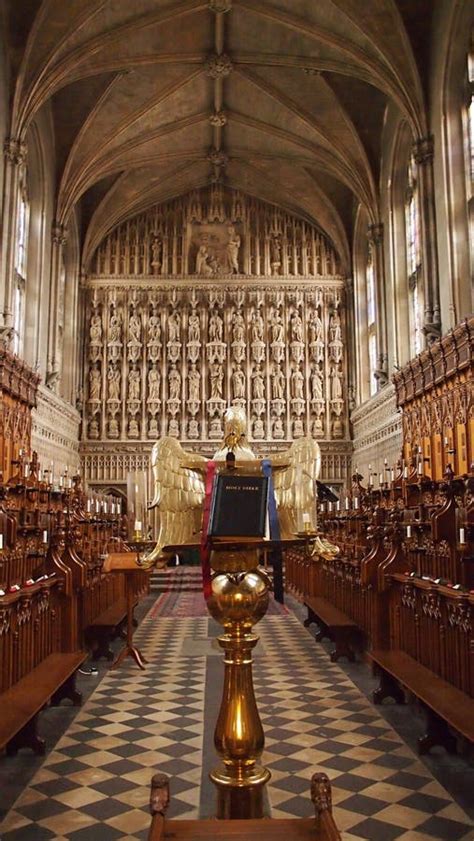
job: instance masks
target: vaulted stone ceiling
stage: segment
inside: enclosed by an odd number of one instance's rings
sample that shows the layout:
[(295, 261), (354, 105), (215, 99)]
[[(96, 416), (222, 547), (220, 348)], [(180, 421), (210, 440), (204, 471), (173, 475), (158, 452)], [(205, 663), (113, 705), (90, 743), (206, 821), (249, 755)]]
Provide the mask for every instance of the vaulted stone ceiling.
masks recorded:
[(386, 106), (391, 99), (418, 135), (426, 133), (423, 82), (409, 36), (417, 37), (420, 12), (428, 29), (431, 4), (421, 0), (297, 0), (42, 0), (9, 0), (13, 65), (16, 69), (11, 136), (24, 136), (37, 111), (50, 101), (53, 110), (57, 164), (57, 221), (66, 223), (75, 204), (81, 204), (85, 263), (107, 231), (120, 221), (153, 204), (204, 185), (214, 178), (315, 221), (330, 236), (348, 269), (355, 208), (362, 202), (373, 222), (379, 218), (378, 195), (381, 137)]

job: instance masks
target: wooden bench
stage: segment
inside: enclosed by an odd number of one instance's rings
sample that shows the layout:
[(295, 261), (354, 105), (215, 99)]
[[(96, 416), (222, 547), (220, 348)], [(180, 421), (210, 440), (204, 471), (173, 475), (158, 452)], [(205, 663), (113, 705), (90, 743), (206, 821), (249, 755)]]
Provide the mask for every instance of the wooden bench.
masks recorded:
[(168, 820), (165, 815), (169, 802), (169, 781), (165, 774), (157, 774), (153, 777), (151, 786), (150, 809), (152, 816), (152, 822), (147, 841), (213, 841), (219, 839), (226, 841), (288, 841), (341, 841), (341, 836), (335, 825), (332, 815), (331, 790), (328, 778), (324, 773), (313, 774), (311, 782), (311, 797), (315, 810), (315, 817), (304, 819), (278, 819)]
[(127, 604), (125, 599), (121, 599), (107, 608), (96, 618), (86, 630), (86, 639), (88, 644), (92, 649), (92, 659), (95, 661), (103, 657), (109, 660), (113, 660), (114, 654), (110, 646), (113, 639), (120, 635), (127, 618)]
[(373, 693), (373, 702), (380, 705), (386, 697), (391, 697), (400, 704), (406, 702), (403, 687), (419, 699), (425, 710), (427, 717), (427, 732), (418, 741), (418, 752), (425, 755), (434, 745), (442, 745), (450, 752), (456, 752), (456, 739), (450, 728), (470, 742), (474, 742), (474, 699), (445, 681), (401, 650), (373, 650), (369, 655), (380, 676), (380, 686)]
[(39, 755), (45, 754), (45, 742), (37, 735), (37, 722), (40, 711), (50, 700), (53, 705), (57, 705), (65, 698), (69, 698), (75, 706), (81, 705), (82, 697), (75, 687), (76, 672), (87, 656), (86, 652), (79, 651), (74, 653), (55, 653), (50, 655), (29, 673), (1, 695), (0, 738), (0, 748), (6, 747), (6, 751), (9, 756), (15, 755), (20, 748), (29, 747)]
[(351, 663), (355, 658), (354, 650), (357, 646), (361, 633), (357, 624), (323, 597), (305, 595), (304, 603), (308, 610), (308, 617), (304, 622), (305, 628), (314, 623), (318, 624), (319, 629), (315, 637), (317, 641), (327, 638), (334, 642), (335, 647), (330, 656), (331, 661), (335, 662), (342, 656), (346, 656)]

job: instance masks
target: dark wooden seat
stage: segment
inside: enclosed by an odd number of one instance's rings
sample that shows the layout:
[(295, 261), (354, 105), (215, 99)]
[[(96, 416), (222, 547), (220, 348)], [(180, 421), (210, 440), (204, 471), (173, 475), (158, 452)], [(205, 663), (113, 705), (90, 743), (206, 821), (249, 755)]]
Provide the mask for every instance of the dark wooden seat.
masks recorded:
[(112, 640), (119, 636), (127, 617), (127, 604), (125, 599), (122, 599), (111, 605), (95, 618), (92, 623), (86, 630), (86, 637), (88, 644), (92, 649), (92, 659), (97, 660), (104, 656), (107, 660), (113, 660), (114, 654), (110, 646)]
[(304, 603), (308, 610), (308, 617), (304, 623), (305, 628), (314, 623), (318, 624), (319, 628), (315, 638), (319, 641), (326, 637), (335, 643), (335, 647), (330, 656), (333, 662), (337, 661), (341, 656), (346, 656), (352, 663), (355, 658), (354, 649), (360, 636), (360, 630), (356, 623), (323, 597), (317, 596), (305, 595)]
[(432, 746), (442, 745), (451, 752), (456, 751), (456, 740), (449, 727), (470, 742), (474, 742), (474, 699), (442, 679), (401, 650), (375, 650), (370, 653), (371, 659), (380, 673), (380, 686), (373, 694), (374, 703), (381, 703), (386, 697), (391, 697), (398, 702), (405, 702), (403, 687), (417, 697), (425, 709), (427, 716), (427, 733), (418, 740), (419, 754), (425, 754)]
[(59, 704), (63, 698), (68, 698), (76, 705), (80, 705), (82, 697), (75, 687), (76, 671), (88, 655), (84, 652), (80, 651), (73, 653), (55, 653), (50, 655), (30, 672), (2, 694), (2, 713), (0, 717), (0, 748), (6, 747), (7, 755), (14, 755), (21, 747), (31, 747), (37, 754), (44, 755), (46, 742), (37, 736), (37, 721), (40, 710), (50, 701), (54, 705)]
[(252, 839), (259, 841), (286, 841), (290, 839), (297, 841), (341, 841), (341, 836), (334, 822), (332, 814), (331, 791), (329, 781), (324, 773), (313, 774), (311, 782), (311, 797), (315, 810), (315, 818), (261, 819), (247, 819), (167, 820), (165, 815), (169, 802), (169, 781), (165, 774), (156, 774), (152, 781), (150, 803), (152, 822), (147, 841), (211, 841), (216, 838), (225, 841), (248, 841)]

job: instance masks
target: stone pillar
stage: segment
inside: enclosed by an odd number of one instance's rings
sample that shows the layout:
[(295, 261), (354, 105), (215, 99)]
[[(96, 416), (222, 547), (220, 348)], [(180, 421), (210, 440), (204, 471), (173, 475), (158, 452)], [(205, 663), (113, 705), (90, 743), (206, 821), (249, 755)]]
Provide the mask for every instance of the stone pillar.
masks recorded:
[(13, 337), (13, 303), (18, 214), (18, 201), (21, 170), (26, 161), (27, 148), (22, 140), (11, 137), (4, 142), (4, 178), (3, 201), (3, 218), (0, 253), (0, 277), (3, 281), (3, 296), (0, 300), (0, 337), (9, 342)]
[(387, 327), (385, 285), (384, 240), (384, 227), (382, 222), (368, 226), (368, 236), (373, 248), (373, 254), (375, 281), (375, 300), (377, 347), (377, 370), (373, 373), (381, 388), (388, 382), (387, 365), (388, 361), (387, 346)]
[(58, 387), (61, 373), (60, 368), (60, 359), (58, 353), (58, 320), (59, 286), (62, 258), (62, 249), (66, 242), (66, 228), (61, 224), (54, 222), (52, 228), (51, 272), (50, 277), (49, 318), (48, 341), (48, 355), (46, 381), (47, 387), (56, 392)]
[(431, 135), (419, 139), (414, 143), (413, 154), (417, 165), (420, 202), (421, 245), (424, 300), (424, 320), (423, 331), (429, 344), (441, 335), (438, 262), (433, 165), (433, 138)]

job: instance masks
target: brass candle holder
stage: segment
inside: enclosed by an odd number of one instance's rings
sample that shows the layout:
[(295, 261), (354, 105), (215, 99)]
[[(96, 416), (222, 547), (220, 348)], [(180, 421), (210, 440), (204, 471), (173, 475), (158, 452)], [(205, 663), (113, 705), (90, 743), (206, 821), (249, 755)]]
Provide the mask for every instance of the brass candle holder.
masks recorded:
[(271, 775), (268, 769), (258, 764), (264, 748), (264, 734), (255, 698), (252, 673), (252, 652), (258, 641), (258, 636), (252, 633), (252, 627), (265, 615), (269, 601), (269, 579), (265, 572), (258, 568), (258, 550), (246, 544), (229, 546), (214, 546), (211, 556), (211, 566), (215, 570), (212, 580), (212, 594), (208, 602), (208, 608), (212, 616), (224, 627), (225, 633), (217, 639), (224, 652), (225, 673), (222, 700), (214, 737), (215, 747), (223, 762), (209, 774), (217, 789), (217, 818), (263, 818), (263, 797), (265, 786)]

